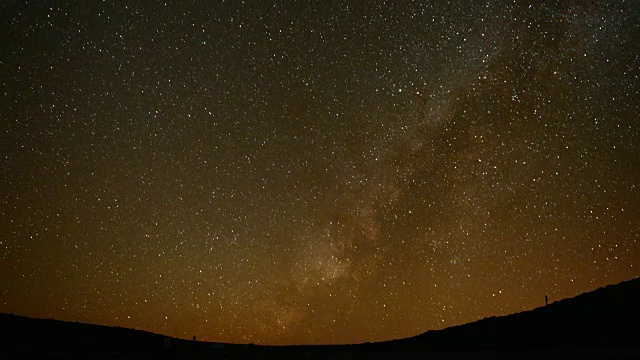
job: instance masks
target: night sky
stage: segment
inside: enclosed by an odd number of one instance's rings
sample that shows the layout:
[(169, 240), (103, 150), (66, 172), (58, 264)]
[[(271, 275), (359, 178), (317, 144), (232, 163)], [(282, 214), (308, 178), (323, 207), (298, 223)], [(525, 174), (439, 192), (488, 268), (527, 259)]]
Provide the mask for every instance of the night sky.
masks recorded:
[(551, 5), (477, 1), (361, 3), (314, 2), (193, 4), (155, 1), (109, 3), (48, 1), (6, 1), (1, 7), (2, 214), (0, 312), (141, 329), (183, 338), (236, 343), (277, 344), (357, 343), (398, 338), (544, 305), (544, 295), (555, 301), (640, 276), (640, 1), (559, 1)]

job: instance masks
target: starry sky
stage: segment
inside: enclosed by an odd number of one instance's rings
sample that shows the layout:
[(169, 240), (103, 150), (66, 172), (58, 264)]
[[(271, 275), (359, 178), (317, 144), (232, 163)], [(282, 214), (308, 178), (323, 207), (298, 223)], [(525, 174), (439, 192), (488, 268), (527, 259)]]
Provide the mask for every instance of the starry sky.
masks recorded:
[(184, 2), (170, 1), (114, 2), (10, 1), (1, 5), (2, 209), (0, 312), (133, 328), (184, 338), (237, 343), (276, 344), (354, 343), (394, 339), (481, 319), (527, 310), (555, 301), (640, 276), (640, 3), (636, 1), (556, 1), (546, 5), (521, 1), (305, 2)]

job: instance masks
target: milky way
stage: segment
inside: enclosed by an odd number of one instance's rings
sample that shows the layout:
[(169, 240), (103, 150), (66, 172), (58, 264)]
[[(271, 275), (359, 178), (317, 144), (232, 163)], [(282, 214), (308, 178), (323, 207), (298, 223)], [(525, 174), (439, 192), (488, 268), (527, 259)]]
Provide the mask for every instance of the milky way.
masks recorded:
[(637, 2), (559, 2), (553, 5), (497, 2), (464, 2), (349, 5), (300, 2), (188, 6), (174, 1), (76, 5), (51, 1), (27, 5), (16, 2), (3, 6), (2, 107), (4, 189), (0, 312), (143, 329), (172, 336), (224, 342), (272, 344), (351, 343), (392, 339), (544, 305), (545, 294), (553, 301), (640, 276), (640, 110), (639, 81), (640, 7)]

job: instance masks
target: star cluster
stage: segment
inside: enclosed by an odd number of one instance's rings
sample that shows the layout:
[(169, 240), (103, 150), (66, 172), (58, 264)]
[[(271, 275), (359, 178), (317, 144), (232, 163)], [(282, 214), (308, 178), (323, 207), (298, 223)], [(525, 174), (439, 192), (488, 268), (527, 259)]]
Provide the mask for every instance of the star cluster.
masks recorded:
[(4, 4), (2, 27), (5, 38), (0, 67), (2, 73), (3, 185), (0, 311), (32, 316), (137, 328), (178, 337), (237, 343), (284, 344), (355, 343), (399, 338), (492, 316), (528, 310), (544, 304), (544, 296), (557, 300), (640, 276), (640, 115), (639, 76), (640, 7), (637, 2), (556, 2), (546, 5), (522, 2), (369, 2), (358, 4), (325, 2), (187, 3), (168, 1), (75, 4), (46, 2)]

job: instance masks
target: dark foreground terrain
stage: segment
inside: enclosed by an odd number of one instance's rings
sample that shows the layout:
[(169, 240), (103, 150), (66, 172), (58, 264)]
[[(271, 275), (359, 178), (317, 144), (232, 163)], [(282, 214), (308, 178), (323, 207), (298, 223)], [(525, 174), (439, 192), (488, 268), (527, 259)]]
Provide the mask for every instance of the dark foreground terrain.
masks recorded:
[(431, 331), (411, 338), (381, 343), (337, 346), (293, 346), (281, 347), (223, 344), (182, 340), (142, 331), (52, 320), (35, 319), (0, 313), (1, 330), (0, 359), (26, 358), (87, 359), (264, 359), (279, 358), (302, 359), (351, 359), (402, 358), (421, 359), (568, 358), (640, 358), (640, 331), (639, 327), (640, 277), (633, 280), (600, 289), (529, 311), (502, 317), (492, 317), (472, 323), (437, 331)]

